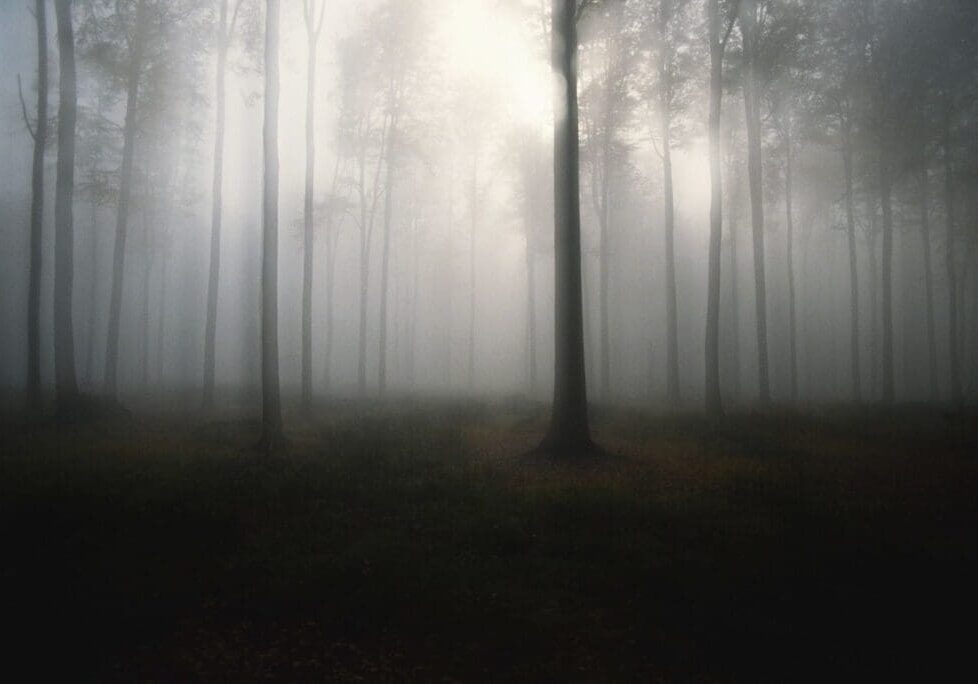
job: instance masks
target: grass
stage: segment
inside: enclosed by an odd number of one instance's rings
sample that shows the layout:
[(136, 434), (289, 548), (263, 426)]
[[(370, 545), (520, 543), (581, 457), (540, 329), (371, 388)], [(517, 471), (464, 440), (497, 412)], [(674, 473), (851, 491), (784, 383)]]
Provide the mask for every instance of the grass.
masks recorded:
[(664, 418), (623, 411), (602, 412), (594, 427), (597, 440), (620, 458), (600, 469), (529, 467), (520, 459), (542, 432), (539, 411), (517, 406), (451, 408), (430, 404), (379, 407), (333, 406), (319, 419), (291, 418), (288, 456), (262, 464), (248, 450), (259, 430), (247, 422), (187, 422), (168, 417), (143, 417), (67, 427), (6, 425), (0, 437), (0, 532), (3, 542), (0, 594), (5, 619), (16, 635), (5, 644), (13, 658), (32, 668), (35, 680), (55, 671), (94, 681), (486, 681), (799, 681), (914, 674), (930, 678), (963, 662), (973, 641), (978, 557), (978, 431), (965, 419), (910, 411), (899, 414), (753, 415), (709, 421), (695, 416)]

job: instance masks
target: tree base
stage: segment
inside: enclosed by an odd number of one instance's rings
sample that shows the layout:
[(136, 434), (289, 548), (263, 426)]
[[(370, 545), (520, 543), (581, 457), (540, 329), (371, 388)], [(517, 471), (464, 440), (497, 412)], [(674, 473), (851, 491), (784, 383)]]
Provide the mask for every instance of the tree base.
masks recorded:
[(574, 439), (547, 437), (535, 448), (521, 457), (521, 461), (527, 465), (540, 466), (569, 466), (592, 467), (605, 465), (618, 461), (617, 457), (601, 448), (588, 437), (582, 437)]
[(71, 397), (56, 400), (54, 408), (54, 421), (64, 424), (87, 423), (110, 420), (123, 421), (132, 419), (132, 413), (123, 405), (115, 399), (102, 398), (82, 394), (78, 394)]

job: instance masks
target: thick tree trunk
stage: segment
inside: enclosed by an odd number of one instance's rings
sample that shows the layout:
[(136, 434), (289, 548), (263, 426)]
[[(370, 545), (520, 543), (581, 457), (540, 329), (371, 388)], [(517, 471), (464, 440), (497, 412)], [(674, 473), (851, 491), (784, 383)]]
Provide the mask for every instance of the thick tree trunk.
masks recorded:
[(205, 411), (213, 410), (214, 405), (216, 362), (216, 336), (219, 296), (221, 253), (221, 236), (223, 212), (223, 172), (224, 158), (226, 97), (225, 86), (228, 43), (227, 26), (227, 0), (222, 0), (220, 25), (221, 31), (217, 53), (216, 92), (216, 127), (215, 131), (212, 190), (210, 256), (205, 331), (203, 394), (203, 406)]
[(724, 46), (721, 31), (719, 0), (708, 0), (706, 5), (711, 59), (709, 121), (709, 143), (711, 194), (707, 311), (705, 341), (705, 396), (707, 412), (712, 415), (722, 414), (722, 402), (720, 388), (720, 349), (719, 340), (721, 255), (722, 233), (722, 191), (720, 145), (720, 130), (722, 95), (722, 73)]
[(770, 402), (769, 364), (768, 357), (764, 226), (762, 150), (759, 91), (756, 72), (757, 32), (755, 11), (752, 3), (744, 2), (743, 22), (745, 74), (744, 89), (747, 134), (748, 138), (748, 176), (750, 188), (753, 246), (758, 364), (759, 400), (762, 405)]
[(283, 431), (280, 398), (278, 345), (278, 220), (279, 186), (278, 118), (280, 85), (279, 80), (279, 40), (280, 0), (266, 0), (264, 132), (263, 136), (264, 158), (263, 227), (261, 346), (262, 366), (262, 431), (261, 446), (267, 454), (283, 441)]
[(304, 208), (302, 305), (302, 369), (302, 404), (307, 409), (311, 406), (312, 398), (312, 294), (314, 259), (314, 227), (315, 147), (315, 101), (317, 44), (318, 34), (307, 18), (307, 53), (306, 134), (306, 152)]
[(842, 152), (845, 181), (846, 224), (849, 258), (850, 296), (850, 368), (852, 387), (852, 399), (858, 403), (862, 398), (860, 353), (858, 262), (854, 197), (854, 171), (851, 132), (851, 125), (846, 117), (842, 124), (843, 132)]
[(949, 329), (948, 334), (951, 401), (956, 406), (961, 406), (963, 399), (959, 346), (958, 276), (955, 262), (956, 254), (956, 226), (953, 159), (951, 145), (951, 126), (952, 108), (949, 95), (945, 97), (943, 136), (944, 186), (946, 225), (946, 242), (945, 264), (947, 272)]
[(127, 99), (123, 138), (123, 147), (117, 220), (115, 234), (105, 370), (105, 394), (112, 399), (116, 398), (118, 389), (117, 382), (121, 315), (129, 207), (131, 198), (134, 152), (136, 137), (138, 97), (142, 69), (145, 14), (145, 1), (140, 0), (137, 8), (135, 34), (130, 50), (127, 80)]
[(793, 203), (793, 169), (792, 142), (790, 128), (787, 128), (785, 136), (786, 151), (785, 162), (785, 193), (788, 291), (789, 317), (789, 331), (790, 395), (791, 402), (796, 403), (798, 396), (798, 373), (796, 322), (796, 294), (794, 262), (794, 226)]
[(35, 0), (35, 15), (37, 34), (38, 76), (37, 89), (36, 124), (32, 134), (34, 143), (31, 187), (32, 191), (30, 215), (30, 256), (28, 298), (27, 344), (28, 357), (27, 388), (28, 405), (31, 411), (37, 412), (41, 403), (40, 340), (40, 309), (43, 244), (44, 174), (45, 155), (48, 133), (48, 112), (47, 17), (45, 0)]
[(59, 411), (69, 410), (78, 393), (75, 368), (72, 301), (73, 293), (73, 207), (77, 94), (75, 52), (70, 0), (55, 0), (60, 58), (60, 91), (58, 121), (58, 153), (55, 210), (55, 272), (54, 295), (54, 330), (56, 394)]
[(542, 448), (556, 455), (566, 457), (592, 448), (588, 419), (582, 309), (581, 236), (579, 174), (579, 147), (577, 77), (577, 0), (552, 0), (552, 38), (555, 85), (554, 165), (555, 185), (555, 372), (553, 407), (549, 429)]

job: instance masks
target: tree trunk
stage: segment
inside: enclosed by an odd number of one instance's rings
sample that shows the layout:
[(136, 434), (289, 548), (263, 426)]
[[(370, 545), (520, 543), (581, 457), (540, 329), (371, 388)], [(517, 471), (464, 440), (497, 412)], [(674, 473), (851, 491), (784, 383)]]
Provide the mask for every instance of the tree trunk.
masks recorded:
[(100, 272), (98, 266), (98, 204), (93, 194), (91, 210), (90, 237), (91, 252), (90, 259), (91, 277), (89, 281), (89, 290), (88, 297), (89, 305), (88, 328), (87, 332), (88, 344), (85, 376), (90, 392), (95, 390), (94, 368), (96, 351), (96, 327), (98, 303), (98, 276)]
[(526, 231), (527, 236), (526, 257), (527, 297), (526, 321), (526, 354), (528, 378), (528, 395), (533, 398), (537, 385), (537, 361), (536, 338), (536, 291), (535, 258), (531, 242), (531, 232), (533, 228), (527, 220)]
[(60, 58), (60, 91), (58, 121), (58, 154), (55, 211), (55, 272), (54, 295), (54, 330), (56, 394), (59, 411), (69, 410), (78, 395), (75, 369), (72, 302), (73, 292), (73, 207), (77, 94), (75, 52), (70, 0), (55, 0)]
[(610, 267), (610, 223), (611, 219), (610, 200), (610, 160), (606, 142), (604, 157), (604, 171), (602, 181), (602, 190), (600, 220), (601, 225), (599, 251), (599, 305), (601, 384), (601, 399), (606, 402), (610, 401), (611, 395), (610, 324), (609, 299)]
[(870, 343), (869, 347), (870, 369), (870, 396), (879, 397), (879, 373), (880, 369), (879, 340), (879, 267), (876, 240), (876, 227), (875, 206), (871, 206), (871, 229), (867, 237), (867, 244), (869, 260), (870, 278), (869, 284), (870, 296)]
[(785, 160), (785, 193), (787, 248), (788, 301), (789, 305), (789, 352), (790, 374), (790, 399), (793, 404), (797, 402), (798, 394), (796, 317), (796, 295), (794, 261), (794, 227), (793, 204), (793, 170), (792, 143), (789, 121), (786, 125), (785, 136), (786, 153)]
[(470, 293), (469, 332), (468, 341), (469, 345), (468, 362), (468, 384), (470, 393), (475, 391), (476, 323), (477, 289), (476, 239), (478, 223), (478, 156), (476, 152), (473, 159), (470, 194), (470, 212), (471, 216), (470, 237)]
[(669, 14), (660, 6), (658, 27), (659, 31), (660, 49), (658, 66), (660, 101), (659, 123), (662, 151), (666, 285), (667, 343), (666, 375), (667, 399), (672, 406), (676, 406), (680, 400), (678, 349), (678, 326), (675, 254), (675, 210), (674, 183), (671, 150), (672, 101), (673, 97), (671, 75), (669, 67), (670, 59), (668, 33)]
[(307, 53), (306, 134), (306, 153), (304, 209), (302, 306), (302, 385), (301, 389), (303, 407), (308, 409), (312, 401), (312, 294), (314, 259), (314, 227), (315, 147), (315, 109), (316, 63), (318, 35), (307, 14)]
[(577, 0), (553, 0), (552, 28), (553, 65), (556, 77), (554, 105), (555, 245), (555, 372), (553, 409), (548, 433), (542, 449), (565, 457), (588, 450), (592, 447), (588, 422), (582, 307), (581, 241), (579, 170), (579, 147), (577, 77)]
[(145, 2), (141, 0), (137, 6), (135, 35), (130, 50), (127, 80), (127, 97), (120, 182), (120, 189), (114, 247), (105, 371), (105, 393), (111, 400), (117, 397), (117, 377), (119, 350), (121, 313), (129, 208), (131, 196), (134, 153), (136, 138), (138, 95), (143, 61), (143, 43), (145, 16)]
[(227, 21), (228, 0), (222, 0), (220, 13), (220, 33), (217, 52), (216, 91), (216, 127), (215, 131), (212, 190), (210, 257), (205, 330), (203, 407), (205, 411), (213, 410), (214, 402), (216, 367), (216, 336), (219, 296), (221, 253), (221, 236), (223, 212), (223, 170), (224, 160), (226, 96), (225, 88), (227, 53), (229, 39)]
[(943, 131), (944, 188), (946, 216), (946, 252), (945, 256), (948, 286), (948, 299), (949, 329), (948, 334), (951, 399), (953, 405), (960, 406), (963, 401), (959, 347), (958, 319), (958, 280), (955, 259), (956, 242), (954, 182), (954, 175), (951, 145), (951, 128), (952, 108), (950, 97), (945, 95)]
[(722, 415), (722, 402), (720, 388), (719, 334), (722, 221), (722, 190), (720, 146), (720, 131), (722, 96), (722, 76), (723, 56), (725, 45), (721, 36), (719, 0), (706, 0), (711, 61), (709, 121), (709, 143), (711, 194), (707, 316), (705, 338), (705, 395), (707, 412), (712, 415)]
[(883, 244), (882, 261), (882, 399), (884, 404), (892, 404), (895, 398), (894, 383), (894, 363), (892, 286), (893, 238), (892, 181), (889, 165), (888, 152), (885, 148), (885, 144), (881, 139), (881, 148), (879, 152), (879, 166), (881, 205), (883, 222), (882, 229)]
[(750, 190), (752, 225), (757, 339), (759, 395), (760, 404), (764, 405), (770, 402), (769, 366), (768, 359), (766, 288), (763, 191), (760, 104), (756, 73), (757, 31), (755, 9), (752, 3), (745, 2), (742, 25), (744, 37), (744, 52), (745, 70), (744, 91), (748, 148), (748, 174)]
[(936, 403), (939, 399), (939, 389), (938, 362), (936, 344), (936, 328), (935, 321), (931, 234), (929, 215), (929, 176), (926, 164), (926, 156), (922, 156), (922, 160), (924, 164), (921, 170), (921, 190), (920, 199), (922, 251), (925, 275), (926, 311), (928, 358), (928, 367), (929, 371), (928, 384), (930, 401)]
[(846, 223), (849, 257), (850, 297), (850, 368), (852, 387), (852, 398), (858, 403), (862, 399), (860, 353), (858, 263), (854, 198), (854, 180), (853, 155), (850, 124), (847, 115), (842, 123), (843, 135), (842, 151), (845, 180)]
[(266, 0), (264, 132), (263, 136), (264, 158), (262, 292), (261, 342), (262, 346), (262, 434), (261, 445), (266, 453), (270, 453), (283, 439), (283, 432), (280, 398), (278, 344), (278, 217), (279, 191), (278, 115), (279, 107), (279, 28), (280, 6), (279, 0)]
[[(37, 33), (38, 77), (37, 89), (36, 124), (32, 133), (34, 145), (31, 188), (32, 192), (30, 215), (30, 252), (27, 335), (28, 359), (27, 386), (28, 407), (34, 413), (40, 408), (41, 400), (40, 343), (40, 308), (43, 247), (44, 173), (45, 154), (48, 134), (48, 77), (47, 20), (45, 0), (36, 0), (35, 15)], [(25, 122), (30, 131), (29, 122)]]
[(386, 152), (386, 169), (385, 192), (381, 273), (378, 381), (379, 392), (382, 397), (386, 394), (387, 382), (388, 310), (388, 301), (391, 224), (392, 220), (394, 179), (393, 164), (393, 147), (396, 136), (396, 121), (392, 121), (388, 136), (388, 148)]

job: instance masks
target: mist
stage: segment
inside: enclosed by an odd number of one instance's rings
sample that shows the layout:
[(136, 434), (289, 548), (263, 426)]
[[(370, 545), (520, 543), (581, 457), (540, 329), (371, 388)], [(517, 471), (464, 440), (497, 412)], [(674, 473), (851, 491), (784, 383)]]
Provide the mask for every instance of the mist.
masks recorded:
[[(908, 497), (858, 481), (858, 469), (905, 473), (906, 492), (919, 492), (920, 454), (938, 459), (926, 498), (972, 517), (974, 463), (956, 460), (973, 447), (978, 371), (978, 5), (950, 0), (13, 0), (0, 4), (0, 405), (5, 440), (15, 463), (32, 463), (38, 453), (89, 453), (97, 471), (167, 471), (176, 452), (262, 481), (324, 483), (339, 472), (352, 484), (383, 460), (383, 498), (417, 512), (401, 485), (461, 467), (463, 480), (431, 484), (458, 492), (487, 478), (505, 499), (510, 468), (520, 471), (515, 516), (535, 516), (533, 487), (571, 487), (570, 520), (589, 519), (574, 497), (609, 478), (673, 510), (665, 475), (696, 502), (729, 484), (735, 500), (738, 483), (759, 478), (808, 515), (847, 516), (846, 485), (881, 505)], [(465, 680), (567, 674), (524, 653), (474, 670), (414, 644), (407, 660)], [(688, 636), (710, 654), (701, 670), (674, 661), (665, 669), (678, 677), (772, 674)], [(618, 672), (605, 645), (596, 645), (585, 679), (648, 676), (645, 658), (629, 655)], [(32, 466), (9, 486), (25, 507), (40, 506)], [(142, 671), (166, 674), (179, 657), (169, 650)], [(405, 635), (412, 608), (384, 603)], [(637, 625), (604, 603), (610, 620), (630, 635)], [(822, 540), (842, 558), (862, 557), (844, 541)], [(87, 482), (88, 466), (72, 461), (65, 481)], [(885, 452), (903, 457), (838, 465), (843, 453), (873, 459)], [(343, 510), (376, 510), (353, 496), (342, 489)], [(753, 617), (759, 626), (778, 610), (770, 596)], [(230, 671), (247, 679), (261, 669), (242, 660)], [(817, 605), (817, 591), (800, 579), (798, 593)], [(406, 663), (374, 655), (401, 675)], [(147, 452), (150, 462), (111, 461)], [(338, 675), (333, 662), (309, 677)], [(641, 534), (618, 550), (645, 546)]]

